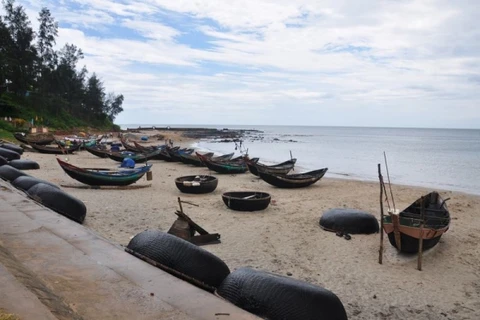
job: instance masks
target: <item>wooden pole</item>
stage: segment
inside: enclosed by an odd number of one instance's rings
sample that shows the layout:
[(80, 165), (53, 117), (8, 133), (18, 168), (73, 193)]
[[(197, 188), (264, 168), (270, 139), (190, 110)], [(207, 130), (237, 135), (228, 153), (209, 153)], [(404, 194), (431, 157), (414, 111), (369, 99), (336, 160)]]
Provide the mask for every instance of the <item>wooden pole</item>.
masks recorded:
[[(293, 158), (291, 150), (289, 150), (290, 154), (290, 157), (292, 161), (293, 159)], [(294, 172), (294, 167), (292, 169)]]
[(393, 191), (392, 191), (390, 178), (389, 173), (387, 161), (386, 154), (384, 151), (384, 156), (386, 169), (387, 175), (389, 186), (390, 191), (391, 195), (391, 198), (394, 211), (395, 213), (396, 208), (393, 195)]
[(178, 197), (178, 201), (180, 209), (180, 211), (182, 214), (183, 212), (184, 214), (183, 209), (180, 197)]
[(425, 214), (425, 210), (424, 197), (422, 197), (421, 200), (421, 216), (420, 233), (417, 262), (417, 269), (422, 272), (422, 266), (423, 248), (423, 231), (425, 220), (424, 221)]
[(380, 211), (381, 215), (380, 224), (380, 238), (379, 259), (379, 264), (383, 264), (383, 250), (384, 252), (383, 243), (384, 232), (383, 229), (384, 218), (383, 197), (383, 188), (384, 190), (383, 178), (381, 172), (381, 166), (382, 165), (378, 164), (378, 170), (380, 185)]

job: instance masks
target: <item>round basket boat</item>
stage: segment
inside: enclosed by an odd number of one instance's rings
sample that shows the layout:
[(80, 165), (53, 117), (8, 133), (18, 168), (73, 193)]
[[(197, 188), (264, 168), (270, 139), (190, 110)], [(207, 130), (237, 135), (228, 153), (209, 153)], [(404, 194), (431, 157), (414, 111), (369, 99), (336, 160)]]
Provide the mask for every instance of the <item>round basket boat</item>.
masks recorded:
[(238, 211), (257, 211), (266, 209), (270, 203), (271, 199), (270, 194), (262, 192), (252, 191), (242, 191), (238, 192), (227, 192), (222, 195), (223, 202), (227, 205), (230, 209)]
[(193, 175), (189, 176), (185, 176), (179, 177), (175, 179), (175, 183), (177, 187), (180, 191), (184, 193), (197, 194), (201, 194), (213, 192), (216, 188), (218, 184), (218, 180), (216, 177), (207, 175)]

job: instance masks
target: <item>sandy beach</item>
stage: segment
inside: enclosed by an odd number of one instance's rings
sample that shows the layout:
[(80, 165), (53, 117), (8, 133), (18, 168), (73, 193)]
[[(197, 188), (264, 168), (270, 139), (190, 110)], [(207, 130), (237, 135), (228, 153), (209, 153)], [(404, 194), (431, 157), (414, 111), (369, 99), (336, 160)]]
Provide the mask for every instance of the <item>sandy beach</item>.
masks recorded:
[[(56, 161), (54, 155), (25, 152), (22, 158), (38, 161), (42, 169), (27, 172), (33, 176), (62, 185), (65, 191), (83, 201), (88, 209), (84, 225), (116, 243), (127, 245), (131, 237), (144, 230), (154, 228), (167, 231), (176, 219), (174, 212), (178, 208), (177, 197), (195, 204), (199, 207), (183, 204), (184, 211), (207, 231), (221, 234), (221, 243), (202, 247), (224, 260), (231, 269), (247, 266), (292, 277), (324, 287), (334, 292), (342, 301), (350, 319), (480, 319), (480, 222), (477, 209), (480, 205), (480, 196), (438, 190), (443, 198), (452, 198), (447, 202), (452, 219), (451, 227), (436, 247), (424, 253), (423, 270), (418, 272), (416, 256), (399, 255), (386, 239), (383, 265), (378, 264), (379, 235), (355, 235), (348, 241), (320, 228), (319, 220), (323, 212), (331, 208), (343, 207), (361, 209), (380, 217), (379, 200), (379, 187), (377, 183), (325, 178), (311, 187), (296, 190), (275, 188), (249, 173), (237, 175), (221, 175), (213, 173), (220, 180), (217, 188), (212, 194), (200, 195), (182, 194), (175, 186), (174, 179), (180, 176), (198, 174), (213, 174), (206, 168), (197, 168), (178, 163), (152, 161), (153, 180), (149, 181), (144, 177), (136, 185), (151, 185), (145, 188), (130, 190), (96, 190), (65, 187), (83, 185), (65, 174)], [(270, 193), (273, 201), (265, 211), (254, 213), (243, 213), (230, 210), (224, 205), (221, 196), (225, 191), (257, 190)], [(106, 159), (98, 158), (85, 151), (76, 154), (58, 157), (80, 167), (118, 167), (119, 163)], [(397, 208), (404, 208), (431, 189), (397, 185), (393, 184)], [(189, 145), (195, 141), (184, 138), (178, 133), (169, 132), (166, 137), (183, 146)], [(160, 144), (164, 141), (151, 141), (150, 144)], [(371, 163), (374, 170), (377, 164)]]

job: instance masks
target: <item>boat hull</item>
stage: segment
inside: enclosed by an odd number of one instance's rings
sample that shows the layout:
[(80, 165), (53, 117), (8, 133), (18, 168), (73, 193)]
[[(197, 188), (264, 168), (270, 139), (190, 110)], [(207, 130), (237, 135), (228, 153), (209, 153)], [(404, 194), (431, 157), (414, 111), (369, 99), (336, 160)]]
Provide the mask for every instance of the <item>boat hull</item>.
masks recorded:
[[(199, 167), (205, 167), (205, 165), (200, 159), (198, 156), (190, 154), (180, 154), (182, 163), (187, 164), (193, 165)], [(211, 158), (213, 155), (213, 153), (209, 153), (202, 155), (208, 158)]]
[(106, 150), (102, 150), (92, 147), (87, 147), (86, 145), (85, 150), (86, 150), (90, 153), (98, 157), (103, 158), (108, 158), (108, 153), (110, 152)]
[(254, 161), (248, 160), (245, 161), (248, 167), (248, 169), (254, 176), (259, 176), (259, 171), (265, 172), (270, 174), (285, 175), (293, 169), (297, 159), (292, 159), (275, 165), (265, 165)]
[(315, 183), (321, 179), (325, 174), (329, 168), (323, 168), (325, 169), (316, 170), (309, 173), (302, 174), (288, 175), (282, 175), (272, 174), (265, 172), (260, 171), (258, 172), (261, 179), (270, 184), (279, 188), (302, 188), (307, 187)]
[(150, 160), (156, 159), (156, 157), (160, 154), (161, 150), (157, 150), (147, 154), (138, 154), (133, 156), (125, 155), (124, 155), (120, 153), (108, 153), (107, 156), (111, 159), (118, 162), (122, 162), (126, 158), (130, 158), (136, 162), (134, 163), (144, 163)]
[(64, 171), (72, 178), (82, 183), (92, 186), (126, 186), (134, 183), (141, 178), (150, 170), (151, 166), (146, 166), (136, 170), (126, 170), (123, 172), (131, 172), (131, 174), (119, 175), (100, 173), (79, 168), (64, 162), (59, 159), (57, 160)]
[(184, 182), (193, 182), (196, 176), (184, 176), (175, 179), (175, 183), (177, 187), (180, 191), (184, 193), (195, 194), (203, 194), (212, 192), (217, 188), (218, 182), (218, 178), (211, 176), (199, 176), (204, 178), (206, 180), (197, 182), (201, 185), (196, 186), (189, 183)]
[[(225, 204), (231, 209), (237, 211), (258, 211), (266, 209), (269, 205), (271, 200), (270, 194), (262, 192), (248, 191), (243, 191), (239, 192), (227, 192), (222, 195), (222, 199)], [(256, 198), (248, 198), (253, 196)]]
[[(418, 253), (419, 245), (419, 239), (406, 235), (408, 234), (400, 233), (401, 245), (401, 252), (406, 253)], [(437, 245), (442, 235), (441, 233), (439, 236), (429, 239), (424, 239), (422, 245), (423, 251), (430, 249)], [(392, 246), (398, 249), (395, 241), (395, 237), (394, 232), (390, 232), (392, 233), (387, 233), (388, 239)]]
[(33, 143), (39, 145), (46, 145), (51, 144), (54, 140), (53, 136), (52, 138), (37, 139), (30, 139), (20, 134), (16, 133), (15, 132), (14, 136), (17, 140), (24, 143), (29, 144)]
[[(398, 250), (405, 253), (418, 253), (419, 245), (419, 239), (423, 238), (422, 251), (428, 250), (438, 244), (442, 235), (448, 231), (450, 222), (450, 214), (444, 200), (439, 195), (437, 192), (432, 192), (418, 199), (408, 207), (402, 211), (398, 213), (389, 212), (389, 214), (384, 216), (383, 221), (383, 230), (387, 233), (390, 243)], [(399, 237), (396, 240), (395, 233), (397, 232)], [(397, 240), (401, 243), (397, 246)]]
[(209, 169), (222, 174), (238, 174), (245, 173), (248, 169), (246, 165), (247, 164), (235, 163), (217, 163), (213, 162), (206, 160), (208, 161), (204, 161), (205, 164)]
[(71, 154), (79, 150), (81, 145), (80, 144), (74, 145), (68, 148), (58, 147), (50, 147), (39, 145), (32, 143), (31, 142), (31, 147), (41, 153), (46, 154), (55, 154), (59, 155), (64, 154)]

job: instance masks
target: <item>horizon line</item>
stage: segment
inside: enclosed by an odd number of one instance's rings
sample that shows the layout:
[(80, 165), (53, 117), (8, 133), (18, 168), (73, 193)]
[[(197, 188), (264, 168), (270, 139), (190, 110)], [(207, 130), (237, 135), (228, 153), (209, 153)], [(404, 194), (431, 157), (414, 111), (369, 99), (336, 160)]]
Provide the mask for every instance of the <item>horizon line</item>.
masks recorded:
[[(140, 126), (170, 127), (174, 128), (176, 125), (177, 127), (184, 126), (202, 126), (202, 128), (209, 128), (209, 126), (221, 126), (226, 127), (230, 126), (243, 127), (253, 127), (257, 126), (278, 127), (315, 127), (338, 128), (373, 128), (396, 129), (433, 129), (456, 130), (480, 130), (480, 127), (476, 128), (472, 127), (465, 127), (461, 128), (455, 127), (448, 128), (442, 127), (396, 127), (374, 126), (356, 126), (334, 125), (305, 125), (297, 124), (293, 125), (285, 124), (258, 124), (254, 125), (240, 124), (162, 124), (140, 123), (123, 123), (121, 124), (115, 123), (116, 125), (121, 126), (126, 126), (131, 125)], [(130, 127), (133, 129), (134, 127)]]

